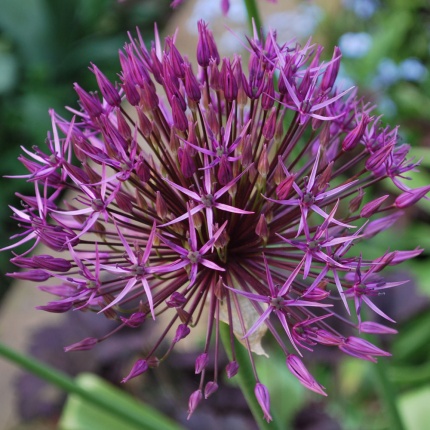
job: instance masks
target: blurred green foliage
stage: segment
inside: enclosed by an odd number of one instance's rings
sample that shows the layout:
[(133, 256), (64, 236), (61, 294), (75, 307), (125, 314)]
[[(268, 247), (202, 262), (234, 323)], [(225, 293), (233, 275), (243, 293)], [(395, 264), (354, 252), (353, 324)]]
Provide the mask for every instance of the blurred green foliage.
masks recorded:
[[(19, 207), (19, 200), (13, 196), (15, 192), (31, 192), (32, 185), (22, 180), (4, 179), (3, 175), (26, 174), (25, 170), (17, 160), (20, 144), (29, 148), (34, 145), (42, 146), (48, 131), (51, 127), (48, 109), (53, 107), (58, 113), (67, 115), (63, 106), (76, 106), (76, 96), (72, 87), (75, 81), (88, 90), (96, 89), (95, 77), (87, 69), (92, 61), (113, 81), (118, 81), (116, 73), (119, 69), (118, 52), (126, 39), (126, 32), (139, 26), (144, 37), (148, 36), (148, 41), (152, 40), (154, 21), (162, 26), (171, 14), (168, 1), (146, 0), (119, 2), (115, 0), (0, 0), (0, 145), (1, 151), (0, 176), (0, 225), (0, 247), (8, 245), (8, 237), (16, 231), (16, 223), (9, 218), (11, 213), (7, 203)], [(10, 281), (3, 274), (12, 269), (8, 263), (10, 252), (0, 253), (0, 297)]]
[(422, 144), (425, 139), (429, 147), (430, 120), (430, 3), (426, 0), (342, 0), (340, 9), (329, 11), (317, 31), (325, 41), (325, 47), (339, 45), (343, 48), (342, 69), (343, 75), (350, 78), (353, 84), (358, 86), (361, 92), (378, 104), (379, 110), (391, 124), (401, 124), (401, 134), (414, 144)]

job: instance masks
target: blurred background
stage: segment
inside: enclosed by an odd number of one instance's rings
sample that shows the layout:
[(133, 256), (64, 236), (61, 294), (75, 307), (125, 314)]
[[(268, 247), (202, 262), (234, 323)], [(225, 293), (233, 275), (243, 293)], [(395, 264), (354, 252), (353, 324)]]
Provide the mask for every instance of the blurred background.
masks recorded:
[[(6, 246), (16, 227), (7, 205), (20, 206), (15, 192), (25, 194), (31, 190), (24, 180), (7, 179), (2, 176), (26, 173), (17, 160), (23, 146), (43, 145), (50, 126), (49, 107), (68, 117), (65, 106), (77, 107), (72, 83), (77, 82), (88, 91), (96, 89), (95, 77), (87, 68), (92, 61), (114, 82), (119, 69), (118, 52), (128, 38), (126, 32), (138, 26), (148, 43), (152, 38), (154, 21), (165, 35), (179, 29), (178, 44), (192, 59), (195, 53), (198, 18), (208, 21), (225, 56), (239, 50), (247, 25), (245, 10), (240, 0), (232, 0), (228, 20), (221, 15), (218, 0), (188, 0), (175, 11), (170, 9), (168, 0), (25, 0), (0, 0), (0, 231), (0, 247)], [(259, 0), (265, 26), (277, 29), (279, 41), (295, 38), (302, 43), (312, 35), (314, 41), (325, 46), (326, 59), (331, 58), (334, 46), (339, 45), (344, 55), (338, 84), (345, 88), (356, 84), (365, 98), (377, 104), (385, 122), (400, 125), (401, 140), (412, 145), (411, 154), (422, 161), (420, 175), (414, 176), (409, 184), (413, 188), (430, 184), (430, 5), (428, 0), (279, 0), (277, 5)], [(387, 250), (422, 247), (426, 250), (420, 257), (389, 273), (393, 279), (411, 279), (410, 283), (380, 298), (382, 306), (398, 323), (399, 334), (392, 339), (380, 340), (393, 354), (393, 358), (383, 361), (408, 430), (428, 429), (430, 396), (430, 201), (408, 211), (402, 226), (361, 246), (369, 258), (379, 256)], [(96, 337), (106, 332), (109, 323), (84, 315), (37, 317), (43, 312), (32, 309), (46, 300), (31, 286), (11, 285), (6, 273), (16, 269), (9, 265), (10, 251), (0, 254), (0, 338), (17, 341), (17, 347), (73, 375), (90, 370), (117, 385), (140, 350), (141, 332), (131, 331), (93, 351), (64, 356), (62, 346), (78, 341), (76, 331), (89, 335), (90, 329)], [(321, 350), (308, 359), (316, 361), (309, 366), (316, 377), (327, 389), (328, 399), (321, 399), (305, 390), (290, 378), (282, 358), (275, 360), (272, 352), (269, 369), (264, 357), (258, 361), (261, 377), (271, 389), (274, 407), (284, 412), (282, 419), (294, 429), (317, 430), (351, 429), (380, 430), (390, 428), (389, 419), (375, 383), (374, 365)], [(55, 428), (65, 396), (35, 378), (7, 367), (7, 375), (0, 366), (0, 406), (0, 430)], [(194, 350), (188, 350), (163, 363), (163, 370), (128, 384), (125, 388), (181, 422), (185, 423), (188, 394), (194, 391)], [(228, 386), (203, 404), (185, 427), (192, 429), (252, 429), (253, 422), (235, 386)], [(144, 387), (158, 386), (149, 393)]]

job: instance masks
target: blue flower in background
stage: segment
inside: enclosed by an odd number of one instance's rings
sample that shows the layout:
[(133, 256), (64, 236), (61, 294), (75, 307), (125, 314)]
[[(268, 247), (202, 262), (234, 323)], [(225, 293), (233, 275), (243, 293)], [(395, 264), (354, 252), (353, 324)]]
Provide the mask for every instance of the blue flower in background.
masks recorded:
[(372, 45), (372, 36), (369, 34), (364, 32), (356, 33), (349, 32), (342, 35), (339, 40), (339, 46), (341, 50), (344, 57), (351, 58), (361, 58), (365, 56), (369, 51)]

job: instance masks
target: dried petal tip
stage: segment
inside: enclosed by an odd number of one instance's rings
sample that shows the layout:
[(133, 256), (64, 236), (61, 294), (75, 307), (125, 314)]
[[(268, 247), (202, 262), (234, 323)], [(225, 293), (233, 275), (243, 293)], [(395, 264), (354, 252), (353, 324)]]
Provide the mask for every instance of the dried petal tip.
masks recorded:
[(196, 390), (196, 391), (192, 393), (189, 399), (188, 408), (188, 413), (187, 420), (189, 420), (191, 416), (194, 412), (203, 397), (201, 390)]
[(308, 371), (299, 357), (291, 353), (287, 358), (286, 362), (287, 366), (292, 374), (307, 388), (319, 394), (326, 396), (327, 394), (323, 391), (324, 387), (318, 383)]
[(138, 359), (132, 368), (130, 372), (121, 382), (124, 383), (128, 382), (131, 379), (147, 371), (148, 369), (148, 364), (147, 360), (143, 359)]
[(268, 390), (266, 386), (260, 383), (257, 383), (254, 391), (258, 402), (263, 412), (263, 418), (268, 422), (272, 421), (272, 418), (270, 414), (270, 395)]
[(89, 337), (84, 339), (79, 342), (75, 343), (64, 348), (65, 353), (66, 352), (75, 351), (83, 351), (92, 349), (98, 342), (98, 338), (96, 338)]

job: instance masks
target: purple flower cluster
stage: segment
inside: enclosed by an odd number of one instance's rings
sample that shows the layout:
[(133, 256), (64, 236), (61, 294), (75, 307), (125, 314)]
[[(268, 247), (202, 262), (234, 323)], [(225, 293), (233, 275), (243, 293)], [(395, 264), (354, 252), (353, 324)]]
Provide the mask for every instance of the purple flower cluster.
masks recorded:
[[(278, 43), (274, 31), (263, 40), (256, 35), (249, 39), (248, 73), (240, 56), (221, 59), (212, 34), (204, 22), (198, 22), (197, 75), (189, 61), (181, 56), (172, 37), (166, 37), (163, 51), (158, 36), (150, 49), (146, 47), (139, 33), (120, 53), (120, 83), (114, 86), (95, 65), (91, 65), (100, 93), (89, 93), (75, 84), (81, 107), (70, 122), (51, 111), (52, 127), (45, 150), (34, 147), (19, 158), (29, 173), (21, 176), (34, 184), (35, 196), (21, 196), (23, 208), (12, 208), (13, 216), (23, 230), (5, 250), (27, 243), (31, 248), (11, 261), (24, 270), (9, 276), (39, 283), (54, 281), (38, 287), (58, 297), (40, 309), (60, 313), (73, 309), (97, 312), (118, 321), (118, 328), (138, 327), (165, 312), (170, 317), (156, 343), (144, 345), (145, 356), (137, 361), (124, 382), (160, 364), (179, 341), (207, 319), (205, 345), (194, 366), (201, 382), (189, 400), (189, 412), (218, 388), (220, 322), (228, 322), (232, 341), (231, 360), (225, 370), (229, 378), (239, 371), (233, 340), (236, 336), (249, 351), (262, 352), (261, 338), (268, 330), (284, 352), (288, 369), (308, 389), (324, 395), (323, 388), (307, 370), (300, 356), (318, 344), (337, 348), (352, 356), (371, 361), (390, 354), (349, 332), (396, 333), (392, 328), (364, 319), (364, 306), (388, 321), (393, 320), (376, 306), (372, 298), (403, 282), (387, 282), (380, 274), (381, 270), (420, 254), (422, 250), (388, 251), (373, 261), (350, 251), (354, 244), (370, 238), (393, 225), (405, 209), (424, 197), (430, 188), (408, 189), (400, 179), (418, 164), (407, 158), (409, 146), (398, 142), (396, 129), (386, 128), (354, 90), (340, 91), (334, 86), (342, 54), (337, 47), (327, 63), (320, 60), (322, 48), (309, 42), (302, 46)], [(400, 191), (394, 195), (388, 193), (369, 201), (365, 190), (384, 180), (391, 180)], [(271, 420), (269, 392), (255, 373), (255, 393), (267, 421)], [(109, 337), (110, 333), (101, 339), (86, 338), (65, 350), (87, 350)], [(51, 254), (29, 256), (40, 242), (50, 248)], [(208, 362), (214, 365), (214, 378), (206, 383)], [(344, 324), (345, 336), (334, 327), (333, 321)]]

